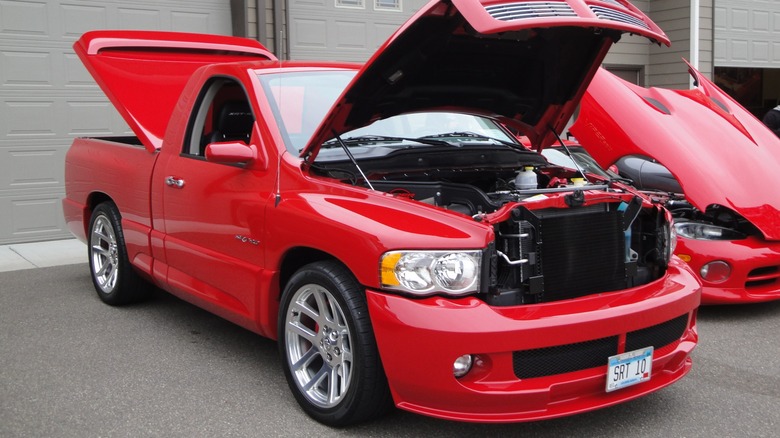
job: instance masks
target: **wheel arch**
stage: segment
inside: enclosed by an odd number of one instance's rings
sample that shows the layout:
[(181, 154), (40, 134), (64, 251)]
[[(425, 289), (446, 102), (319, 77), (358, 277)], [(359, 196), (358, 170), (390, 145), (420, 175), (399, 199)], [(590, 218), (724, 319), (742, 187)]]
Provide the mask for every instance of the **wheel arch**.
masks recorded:
[(89, 234), (89, 226), (91, 219), (92, 213), (97, 206), (105, 202), (112, 202), (116, 207), (116, 204), (112, 198), (105, 193), (101, 192), (92, 192), (87, 196), (83, 218), (83, 228), (86, 236), (90, 235)]
[(302, 267), (311, 263), (322, 261), (331, 260), (339, 263), (352, 272), (347, 264), (330, 253), (311, 247), (295, 247), (287, 251), (282, 258), (279, 271), (279, 288), (275, 297), (278, 301), (280, 299), (284, 289), (292, 276)]

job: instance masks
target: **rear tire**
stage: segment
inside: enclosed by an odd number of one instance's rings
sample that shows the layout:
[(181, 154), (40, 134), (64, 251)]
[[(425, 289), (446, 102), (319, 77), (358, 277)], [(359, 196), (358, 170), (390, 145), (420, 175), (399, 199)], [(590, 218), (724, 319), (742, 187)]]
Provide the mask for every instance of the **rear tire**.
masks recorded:
[(112, 202), (105, 202), (98, 205), (93, 211), (90, 222), (89, 231), (88, 256), (92, 281), (100, 299), (108, 305), (120, 305), (138, 301), (146, 298), (148, 291), (148, 285), (138, 275), (129, 262), (121, 224), (121, 217), (117, 208)]
[(317, 421), (330, 426), (342, 426), (367, 421), (383, 415), (392, 405), (389, 389), (377, 348), (366, 303), (364, 290), (344, 265), (331, 261), (313, 263), (303, 267), (288, 282), (281, 299), (278, 331), (279, 335), (278, 345), (285, 376), (296, 399), (305, 412)]

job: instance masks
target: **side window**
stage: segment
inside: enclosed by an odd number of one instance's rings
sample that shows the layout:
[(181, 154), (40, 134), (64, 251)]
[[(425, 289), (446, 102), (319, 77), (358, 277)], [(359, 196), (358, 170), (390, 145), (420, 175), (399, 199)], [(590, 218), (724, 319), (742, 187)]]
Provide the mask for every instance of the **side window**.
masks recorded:
[(236, 81), (228, 79), (217, 79), (207, 86), (201, 96), (199, 105), (190, 124), (190, 134), (183, 148), (182, 154), (199, 157), (204, 157), (207, 144), (216, 142), (239, 141), (249, 144), (255, 119), (245, 91)]

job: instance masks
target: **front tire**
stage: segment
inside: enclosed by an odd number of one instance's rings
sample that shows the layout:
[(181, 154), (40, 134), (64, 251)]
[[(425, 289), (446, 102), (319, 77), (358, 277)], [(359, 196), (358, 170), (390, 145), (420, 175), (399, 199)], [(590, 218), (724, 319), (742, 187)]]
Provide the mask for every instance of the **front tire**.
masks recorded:
[(289, 281), (282, 296), (279, 319), (279, 349), (286, 378), (295, 398), (306, 413), (319, 422), (332, 426), (342, 426), (370, 420), (384, 414), (391, 405), (391, 399), (372, 329), (363, 289), (348, 270), (335, 261), (313, 263), (302, 268)]
[(120, 305), (142, 300), (147, 294), (146, 284), (137, 274), (129, 262), (121, 224), (121, 217), (115, 205), (111, 202), (105, 202), (100, 204), (94, 209), (90, 220), (88, 253), (91, 276), (95, 288), (100, 299), (110, 305)]

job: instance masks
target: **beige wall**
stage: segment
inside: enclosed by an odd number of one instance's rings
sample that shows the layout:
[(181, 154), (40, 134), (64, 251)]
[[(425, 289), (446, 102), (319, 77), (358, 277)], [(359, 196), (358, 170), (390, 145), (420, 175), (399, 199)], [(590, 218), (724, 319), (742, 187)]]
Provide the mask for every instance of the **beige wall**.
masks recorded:
[(650, 16), (666, 33), (672, 43), (671, 47), (662, 46), (650, 48), (648, 75), (648, 85), (669, 88), (689, 88), (689, 81), (686, 67), (682, 59), (690, 59), (690, 39), (691, 9), (690, 2), (677, 0), (652, 0), (650, 7)]
[[(644, 12), (664, 30), (672, 43), (671, 47), (654, 45), (643, 38), (632, 36), (624, 37), (610, 52), (605, 61), (605, 66), (639, 66), (644, 74), (643, 85), (682, 89), (690, 88), (689, 76), (683, 58), (692, 62), (691, 47), (691, 1), (673, 0), (636, 0), (631, 2)], [(713, 67), (713, 0), (699, 0), (699, 57), (698, 68), (706, 77), (712, 77)]]
[[(284, 7), (285, 1), (281, 0), (233, 0), (232, 7), (242, 9), (233, 13), (234, 23), (234, 33), (260, 41), (264, 46), (279, 57), (282, 58), (286, 52), (285, 47), (276, 48), (278, 29), (274, 25), (275, 18), (274, 7), (277, 4), (281, 5), (282, 10), (280, 15), (284, 25)], [(262, 11), (258, 15), (258, 8)], [(238, 33), (235, 29), (239, 29)], [(283, 38), (283, 42), (287, 39)], [(242, 23), (235, 23), (239, 21)]]

